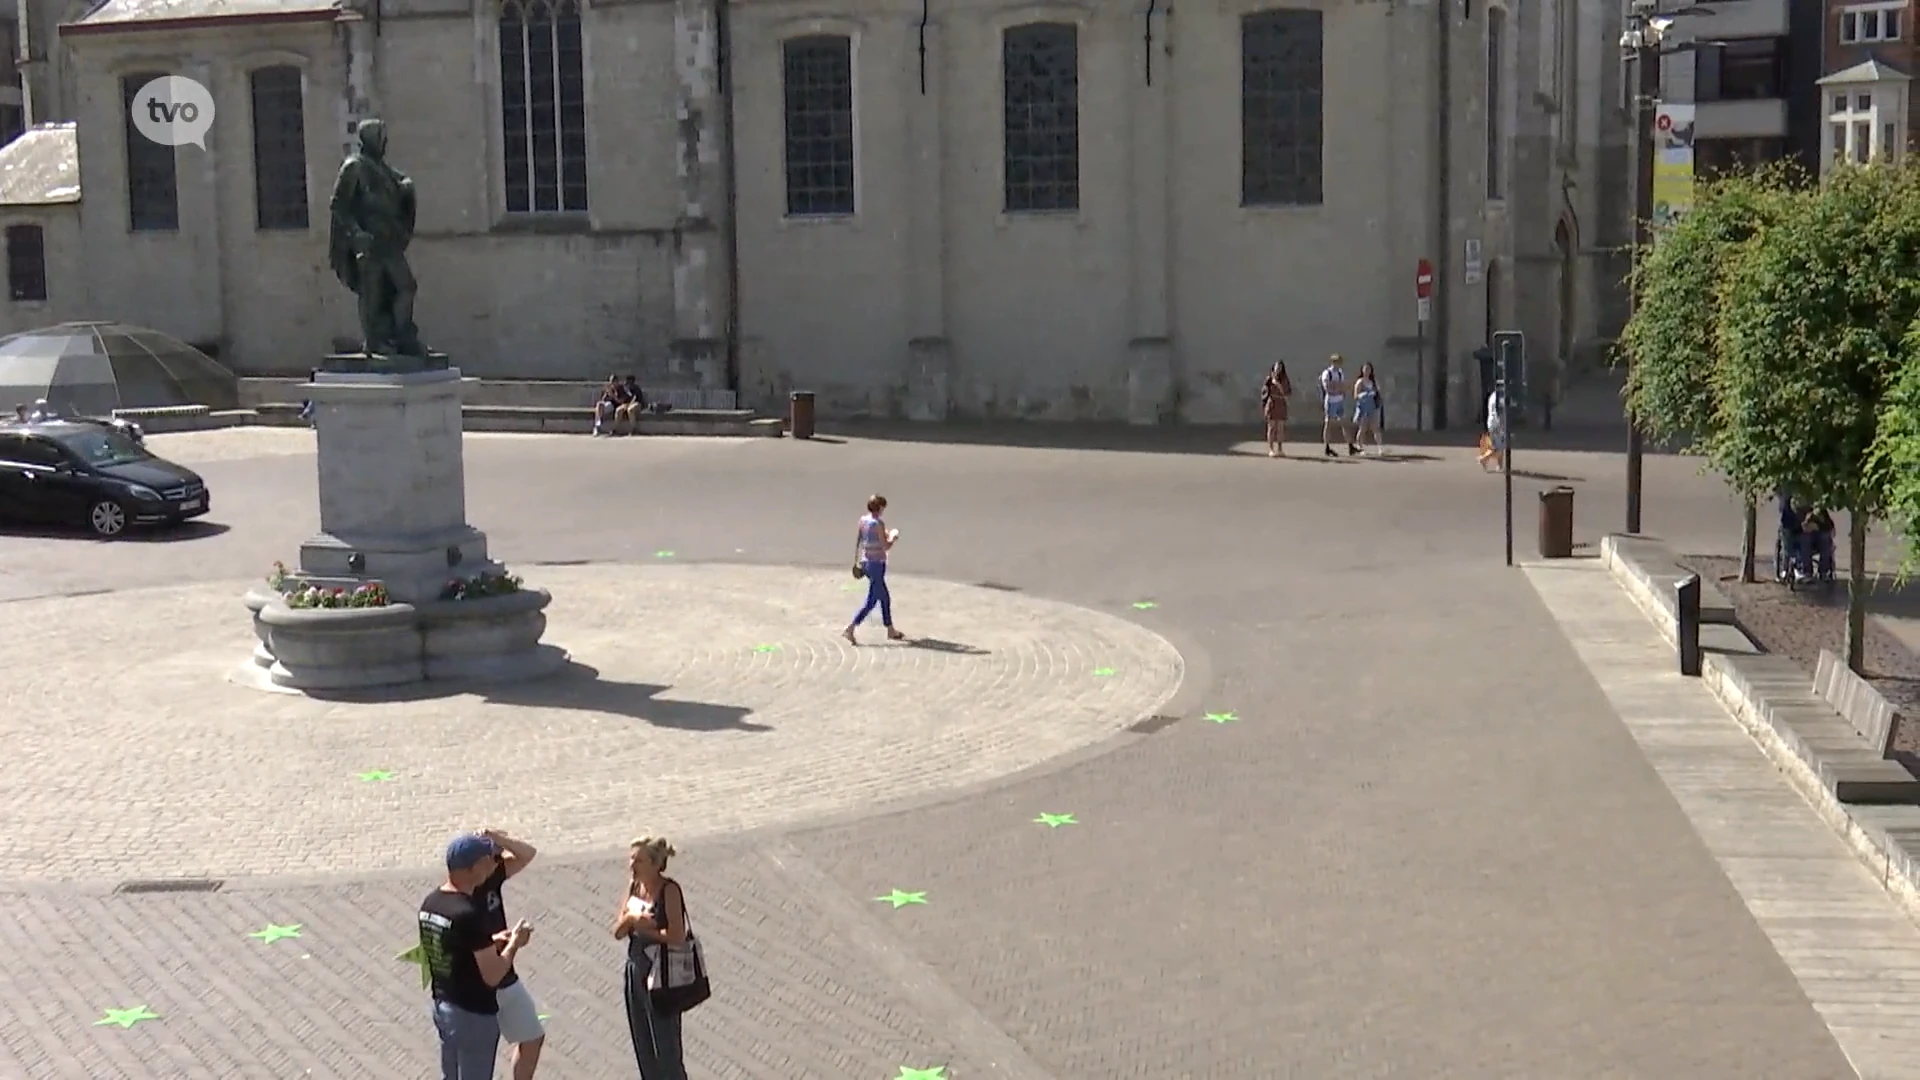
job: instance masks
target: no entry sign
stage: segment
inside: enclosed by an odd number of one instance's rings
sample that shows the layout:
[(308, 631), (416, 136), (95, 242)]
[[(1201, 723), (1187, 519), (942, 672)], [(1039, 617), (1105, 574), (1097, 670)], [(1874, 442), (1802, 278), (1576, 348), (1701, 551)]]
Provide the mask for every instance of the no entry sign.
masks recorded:
[(1417, 262), (1416, 277), (1416, 295), (1417, 299), (1425, 300), (1431, 298), (1434, 279), (1431, 264), (1427, 259), (1422, 258)]

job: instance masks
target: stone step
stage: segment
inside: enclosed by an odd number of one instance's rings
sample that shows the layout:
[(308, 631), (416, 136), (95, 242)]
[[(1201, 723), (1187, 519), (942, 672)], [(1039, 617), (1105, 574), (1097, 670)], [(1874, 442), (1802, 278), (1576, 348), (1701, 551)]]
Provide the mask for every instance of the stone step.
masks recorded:
[[(548, 380), (500, 380), (480, 379), (468, 383), (463, 391), (465, 405), (476, 406), (551, 408), (588, 407), (597, 399), (603, 383), (599, 381)], [(737, 396), (730, 390), (705, 388), (669, 378), (641, 381), (641, 388), (650, 401), (667, 403), (677, 409), (737, 409)], [(292, 404), (296, 406), (307, 396), (300, 388), (308, 381), (303, 377), (244, 377), (239, 380), (239, 403), (245, 407)]]

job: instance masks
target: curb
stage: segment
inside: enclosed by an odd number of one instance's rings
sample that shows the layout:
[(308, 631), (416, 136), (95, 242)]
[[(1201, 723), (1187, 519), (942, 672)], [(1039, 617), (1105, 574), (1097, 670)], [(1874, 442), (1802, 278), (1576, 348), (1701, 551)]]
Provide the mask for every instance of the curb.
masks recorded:
[[(1855, 805), (1841, 803), (1819, 776), (1818, 765), (1801, 756), (1775, 729), (1730, 666), (1725, 654), (1704, 652), (1701, 680), (1721, 705), (1768, 757), (1822, 820), (1839, 835), (1911, 919), (1920, 924), (1920, 807)], [(1648, 575), (1608, 536), (1601, 541), (1602, 559), (1616, 583), (1670, 645), (1677, 639), (1671, 617), (1645, 585)]]

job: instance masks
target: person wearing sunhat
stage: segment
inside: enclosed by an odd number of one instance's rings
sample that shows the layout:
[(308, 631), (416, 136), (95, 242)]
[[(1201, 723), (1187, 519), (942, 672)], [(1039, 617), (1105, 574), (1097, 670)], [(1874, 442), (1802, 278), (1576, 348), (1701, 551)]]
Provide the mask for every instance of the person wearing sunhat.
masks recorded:
[(486, 909), (475, 899), (474, 891), (491, 879), (500, 865), (501, 848), (490, 836), (479, 833), (466, 833), (454, 838), (446, 848), (447, 880), (422, 900), (418, 914), (420, 949), (431, 983), (434, 1019), (439, 1038), (442, 1080), (492, 1080), (501, 1036), (497, 987), (511, 974), (515, 958), (531, 937), (532, 927), (523, 918), (499, 939), (490, 931)]

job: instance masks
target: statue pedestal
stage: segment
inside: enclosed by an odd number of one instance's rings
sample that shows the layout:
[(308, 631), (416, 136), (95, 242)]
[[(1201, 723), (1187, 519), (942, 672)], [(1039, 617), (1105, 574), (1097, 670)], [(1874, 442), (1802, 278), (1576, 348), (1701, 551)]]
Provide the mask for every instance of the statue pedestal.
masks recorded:
[(523, 678), (556, 670), (566, 661), (565, 652), (539, 644), (549, 597), (542, 589), (464, 600), (442, 600), (449, 581), (506, 573), (489, 555), (486, 535), (466, 522), (461, 404), (463, 381), (458, 369), (444, 367), (407, 370), (321, 370), (303, 390), (315, 406), (321, 531), (300, 546), (298, 565), (287, 584), (348, 590), (378, 581), (392, 600), (385, 608), (293, 608), (269, 590), (248, 596), (261, 644), (254, 657), (274, 685), (302, 689), (384, 686), (433, 679)]
[(501, 570), (489, 561), (485, 534), (466, 523), (461, 402), (463, 381), (457, 368), (390, 374), (320, 371), (304, 391), (315, 407), (321, 533), (302, 544), (298, 569), (305, 578), (383, 581), (394, 602), (413, 603), (437, 598), (449, 579)]

